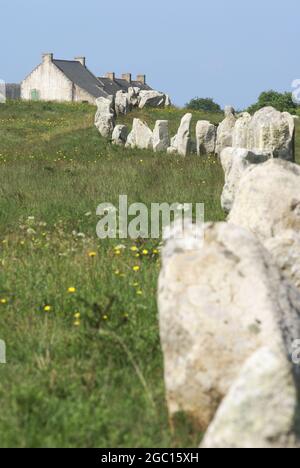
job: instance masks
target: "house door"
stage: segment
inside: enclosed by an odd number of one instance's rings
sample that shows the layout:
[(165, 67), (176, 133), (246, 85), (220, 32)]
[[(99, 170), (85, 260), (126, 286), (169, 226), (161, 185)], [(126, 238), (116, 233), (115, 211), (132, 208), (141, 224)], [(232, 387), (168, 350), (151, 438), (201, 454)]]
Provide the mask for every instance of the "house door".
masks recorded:
[(36, 89), (32, 89), (31, 92), (31, 100), (36, 101), (40, 100), (40, 95), (38, 90)]

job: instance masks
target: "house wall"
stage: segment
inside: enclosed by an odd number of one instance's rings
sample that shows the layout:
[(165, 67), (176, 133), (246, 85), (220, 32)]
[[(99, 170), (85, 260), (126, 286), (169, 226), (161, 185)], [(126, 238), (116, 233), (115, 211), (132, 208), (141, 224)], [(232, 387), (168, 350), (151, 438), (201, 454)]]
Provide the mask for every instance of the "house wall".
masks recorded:
[(73, 101), (73, 83), (50, 61), (45, 61), (36, 68), (21, 84), (21, 98), (25, 100), (32, 100), (32, 90), (37, 90), (40, 100), (51, 101)]
[(20, 92), (21, 92), (19, 84), (13, 84), (10, 83), (6, 84), (6, 98), (11, 100), (15, 100), (20, 99)]
[(74, 88), (73, 96), (73, 100), (76, 102), (81, 102), (85, 101), (95, 105), (96, 103), (96, 99), (84, 90), (81, 88), (75, 85)]

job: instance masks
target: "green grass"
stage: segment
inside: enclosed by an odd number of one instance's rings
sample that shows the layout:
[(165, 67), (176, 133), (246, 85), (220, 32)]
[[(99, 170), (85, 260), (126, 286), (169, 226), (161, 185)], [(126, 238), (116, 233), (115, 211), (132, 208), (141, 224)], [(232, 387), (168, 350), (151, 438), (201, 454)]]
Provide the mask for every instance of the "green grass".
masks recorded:
[[(156, 288), (160, 262), (155, 241), (141, 241), (136, 244), (139, 250), (147, 249), (150, 253), (137, 258), (130, 248), (135, 244), (130, 241), (121, 242), (126, 248), (118, 256), (114, 249), (121, 241), (116, 240), (100, 241), (96, 235), (96, 207), (103, 201), (117, 204), (119, 194), (128, 194), (129, 202), (205, 202), (205, 220), (221, 220), (225, 218), (219, 203), (223, 182), (222, 168), (214, 158), (203, 159), (192, 157), (185, 159), (164, 154), (156, 155), (148, 151), (130, 150), (114, 147), (101, 138), (93, 125), (94, 107), (87, 105), (12, 102), (0, 107), (0, 335), (7, 345), (7, 365), (0, 365), (0, 447), (178, 447), (197, 446), (201, 438), (182, 417), (174, 433), (170, 431), (164, 396), (163, 368), (157, 319)], [(128, 122), (137, 115), (153, 124), (157, 118), (169, 118), (174, 134), (184, 110), (169, 109), (135, 112), (121, 121)], [(208, 116), (194, 112), (194, 119), (206, 118), (218, 122), (223, 116)], [(76, 312), (81, 314), (80, 326), (74, 326)], [(132, 271), (135, 265), (141, 266), (139, 272)], [(77, 288), (74, 293), (67, 292), (70, 287)], [(52, 309), (46, 313), (45, 306)]]

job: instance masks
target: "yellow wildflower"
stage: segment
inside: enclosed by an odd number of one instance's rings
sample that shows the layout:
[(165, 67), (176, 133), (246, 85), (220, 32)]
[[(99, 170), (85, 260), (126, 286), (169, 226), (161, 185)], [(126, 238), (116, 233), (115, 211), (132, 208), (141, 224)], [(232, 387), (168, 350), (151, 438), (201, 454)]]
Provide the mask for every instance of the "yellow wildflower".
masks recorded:
[(149, 253), (150, 252), (146, 249), (145, 249), (142, 251), (143, 255), (148, 255)]
[(78, 321), (80, 320), (81, 316), (82, 315), (78, 312), (74, 314), (74, 318)]
[(76, 320), (74, 323), (74, 326), (79, 327), (81, 323), (80, 320)]
[(1, 304), (6, 304), (7, 302), (8, 301), (4, 298), (0, 299), (0, 301)]
[(45, 313), (46, 312), (50, 312), (52, 308), (51, 307), (50, 305), (46, 305), (44, 308)]
[(88, 253), (88, 256), (91, 258), (93, 258), (97, 256), (97, 253), (94, 251), (92, 251)]
[(133, 271), (135, 272), (139, 272), (140, 270), (140, 266), (136, 265), (133, 267)]
[(68, 293), (72, 293), (71, 294), (76, 292), (76, 288), (74, 287), (69, 287), (68, 289)]
[(139, 249), (135, 246), (132, 246), (130, 250), (133, 252), (137, 252), (138, 250)]

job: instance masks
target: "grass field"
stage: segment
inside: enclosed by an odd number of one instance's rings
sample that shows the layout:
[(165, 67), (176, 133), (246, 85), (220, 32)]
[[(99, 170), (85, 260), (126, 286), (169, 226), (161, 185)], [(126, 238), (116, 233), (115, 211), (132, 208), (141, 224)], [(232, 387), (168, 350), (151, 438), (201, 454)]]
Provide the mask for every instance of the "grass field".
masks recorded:
[[(170, 431), (164, 397), (163, 370), (157, 319), (156, 288), (160, 264), (156, 241), (121, 242), (125, 248), (117, 249), (119, 240), (100, 241), (96, 235), (96, 208), (101, 201), (117, 204), (119, 194), (127, 194), (130, 202), (204, 202), (206, 220), (223, 220), (224, 216), (219, 203), (223, 182), (223, 172), (217, 159), (183, 158), (137, 150), (126, 150), (114, 147), (100, 137), (93, 125), (95, 108), (88, 105), (12, 102), (0, 107), (0, 337), (7, 344), (7, 365), (0, 365), (0, 447), (185, 447), (198, 445), (201, 435), (194, 432), (187, 421), (180, 417), (174, 433)], [(159, 118), (168, 118), (174, 134), (184, 110), (168, 109), (132, 113), (121, 121), (129, 122), (137, 114), (152, 124)], [(194, 120), (205, 118), (217, 122), (222, 119), (221, 115), (207, 116), (194, 112)], [(297, 140), (297, 157), (300, 162), (300, 146)]]

